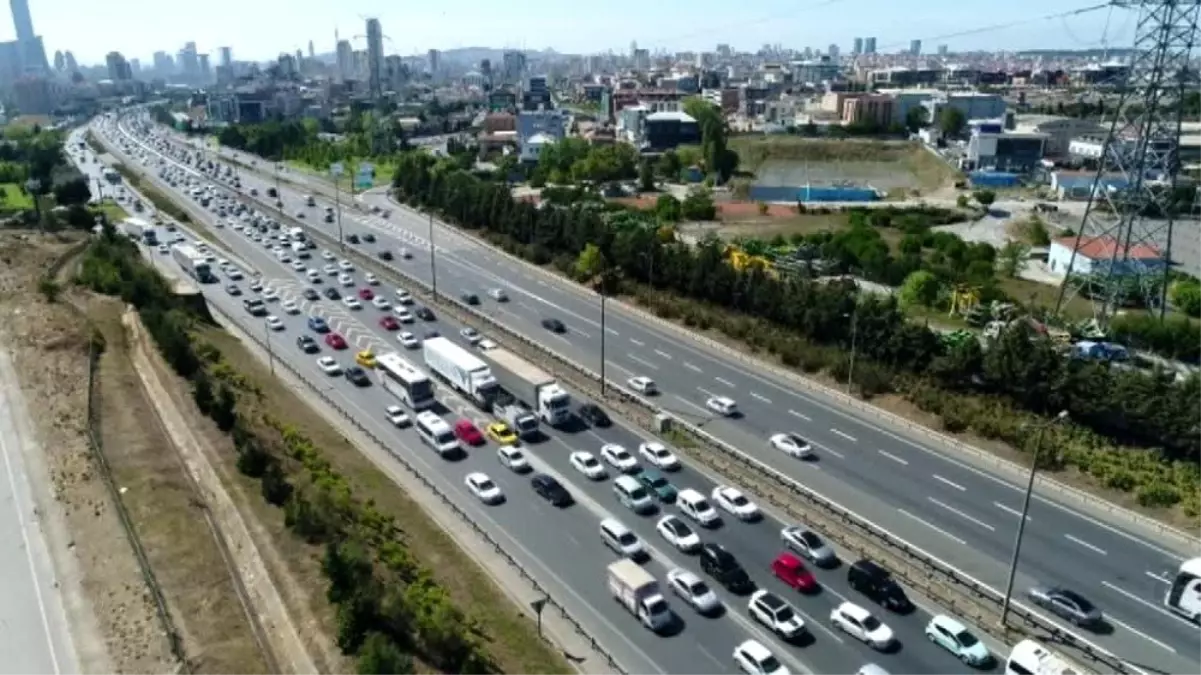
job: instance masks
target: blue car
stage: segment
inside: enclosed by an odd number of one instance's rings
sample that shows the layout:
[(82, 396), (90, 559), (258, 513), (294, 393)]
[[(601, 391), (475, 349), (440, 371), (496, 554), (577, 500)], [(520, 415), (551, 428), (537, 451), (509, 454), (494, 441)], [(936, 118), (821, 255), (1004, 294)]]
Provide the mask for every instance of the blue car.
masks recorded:
[(308, 320), (308, 326), (310, 330), (319, 333), (327, 333), (331, 330), (325, 320), (319, 317), (310, 317)]

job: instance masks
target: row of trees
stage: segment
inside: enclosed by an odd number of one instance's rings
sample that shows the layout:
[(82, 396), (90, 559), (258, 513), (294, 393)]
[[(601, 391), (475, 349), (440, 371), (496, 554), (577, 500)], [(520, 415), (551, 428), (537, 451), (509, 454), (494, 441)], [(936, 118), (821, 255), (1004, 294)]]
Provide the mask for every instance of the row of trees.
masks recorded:
[(107, 226), (83, 257), (77, 281), (99, 293), (117, 296), (134, 305), (164, 358), (182, 376), (192, 382), (195, 404), (233, 437), (239, 471), (259, 481), (264, 499), (283, 510), (285, 522), (295, 535), (324, 548), (322, 566), (327, 582), (326, 595), (337, 611), (337, 644), (345, 653), (356, 655), (359, 673), (412, 673), (414, 654), (439, 671), (481, 673), (495, 670), (475, 621), (458, 610), (447, 593), (409, 551), (396, 524), (372, 504), (355, 497), (353, 485), (331, 468), (321, 449), (289, 424), (255, 411), (255, 387), (226, 365), (216, 347), (195, 340), (191, 330), (197, 318), (174, 296), (165, 280), (143, 262), (134, 245)]
[(535, 185), (549, 183), (559, 185), (585, 182), (600, 183), (634, 179), (639, 175), (640, 161), (637, 150), (631, 145), (624, 143), (594, 146), (585, 139), (578, 137), (567, 137), (546, 146), (539, 156), (538, 162), (531, 172), (531, 180)]
[[(463, 227), (481, 231), (500, 244), (538, 264), (553, 263), (565, 270), (580, 272), (576, 257), (590, 245), (596, 246), (599, 269), (589, 271), (589, 279), (601, 278), (608, 291), (638, 293), (650, 288), (676, 317), (686, 307), (709, 328), (720, 328), (740, 340), (754, 335), (761, 345), (780, 354), (791, 365), (799, 365), (814, 348), (836, 348), (844, 360), (855, 331), (859, 358), (873, 364), (863, 369), (876, 374), (873, 388), (886, 387), (897, 377), (909, 377), (947, 392), (991, 396), (1009, 403), (1011, 419), (1022, 409), (1043, 416), (1066, 408), (1076, 424), (1095, 432), (1097, 444), (1115, 441), (1159, 449), (1163, 460), (1197, 463), (1201, 450), (1196, 411), (1201, 403), (1201, 381), (1195, 376), (1179, 383), (1167, 374), (1150, 375), (1061, 357), (1051, 342), (1018, 326), (985, 355), (973, 340), (957, 347), (948, 346), (926, 327), (908, 321), (893, 298), (858, 298), (854, 286), (814, 281), (795, 274), (783, 278), (756, 266), (734, 270), (722, 243), (711, 239), (693, 247), (665, 237), (657, 224), (613, 226), (611, 212), (588, 205), (541, 208), (514, 200), (505, 186), (482, 181), (422, 153), (402, 154), (394, 180), (397, 196), (411, 205), (431, 209)], [(924, 246), (927, 237), (951, 275), (991, 275), (992, 265), (985, 251), (960, 242), (939, 243), (938, 236), (917, 230), (913, 244)], [(870, 225), (859, 225), (851, 236), (830, 244), (832, 255), (846, 250), (858, 258), (884, 254), (879, 245), (868, 243), (863, 251), (855, 237), (867, 238)]]

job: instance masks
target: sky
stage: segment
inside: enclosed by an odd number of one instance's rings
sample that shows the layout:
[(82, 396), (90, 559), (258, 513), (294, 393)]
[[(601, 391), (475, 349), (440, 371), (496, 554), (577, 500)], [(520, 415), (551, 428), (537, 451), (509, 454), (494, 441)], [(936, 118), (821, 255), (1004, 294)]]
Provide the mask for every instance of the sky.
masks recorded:
[[(57, 50), (72, 50), (80, 64), (102, 63), (109, 50), (148, 62), (153, 51), (177, 52), (187, 41), (196, 41), (199, 51), (216, 55), (220, 46), (231, 46), (236, 60), (269, 60), (283, 51), (306, 50), (311, 39), (318, 53), (333, 52), (335, 30), (362, 49), (365, 17), (378, 17), (386, 35), (385, 52), (409, 55), (469, 46), (555, 50), (566, 53), (627, 52), (634, 40), (639, 47), (672, 51), (713, 50), (719, 42), (750, 51), (768, 43), (797, 48), (837, 45), (846, 53), (854, 36), (876, 36), (879, 52), (895, 51), (920, 38), (927, 53), (946, 43), (952, 51), (1051, 48), (1081, 49), (1108, 46), (1130, 47), (1136, 18), (1131, 10), (1101, 10), (1067, 18), (1045, 18), (1053, 14), (1100, 4), (1103, 0), (1010, 0), (986, 2), (975, 0), (756, 0), (603, 0), (596, 2), (553, 0), (451, 0), (447, 2), (386, 2), (379, 0), (306, 0), (169, 2), (162, 0), (123, 0), (114, 4), (92, 0), (29, 0), (35, 30), (43, 36), (48, 56)], [(0, 39), (13, 39), (11, 13), (5, 10), (0, 25)]]

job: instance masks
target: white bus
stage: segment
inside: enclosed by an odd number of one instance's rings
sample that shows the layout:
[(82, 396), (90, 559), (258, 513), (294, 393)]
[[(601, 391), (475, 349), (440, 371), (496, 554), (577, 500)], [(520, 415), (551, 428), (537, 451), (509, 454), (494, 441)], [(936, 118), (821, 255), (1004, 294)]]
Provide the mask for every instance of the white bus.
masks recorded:
[(1005, 675), (1083, 675), (1084, 671), (1047, 647), (1033, 640), (1027, 639), (1021, 641), (1013, 647), (1012, 651), (1006, 662)]
[(428, 376), (405, 359), (398, 353), (391, 352), (377, 355), (377, 371), (379, 380), (384, 389), (391, 393), (413, 410), (420, 411), (431, 407), (435, 401), (433, 384)]
[(423, 442), (428, 445), (442, 456), (446, 457), (458, 454), (461, 450), (459, 443), (450, 425), (437, 414), (424, 410), (416, 415), (414, 426)]
[(1183, 562), (1164, 599), (1164, 604), (1168, 609), (1181, 615), (1195, 623), (1201, 624), (1201, 558), (1195, 558)]

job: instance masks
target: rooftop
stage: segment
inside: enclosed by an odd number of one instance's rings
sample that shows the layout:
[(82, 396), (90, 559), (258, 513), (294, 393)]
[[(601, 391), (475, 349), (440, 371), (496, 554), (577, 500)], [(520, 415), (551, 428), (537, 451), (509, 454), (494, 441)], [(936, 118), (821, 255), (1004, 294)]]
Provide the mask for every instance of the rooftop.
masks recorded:
[(655, 121), (676, 121), (682, 123), (692, 123), (696, 122), (695, 118), (681, 111), (664, 111), (651, 114), (646, 117), (646, 121), (650, 122)]
[(1078, 255), (1093, 260), (1120, 259), (1143, 260), (1158, 260), (1162, 258), (1161, 253), (1155, 248), (1147, 245), (1139, 244), (1133, 245), (1124, 250), (1118, 242), (1112, 237), (1100, 236), (1098, 237), (1081, 237), (1077, 246), (1077, 237), (1066, 237), (1058, 239), (1055, 242), (1069, 249), (1075, 248)]

